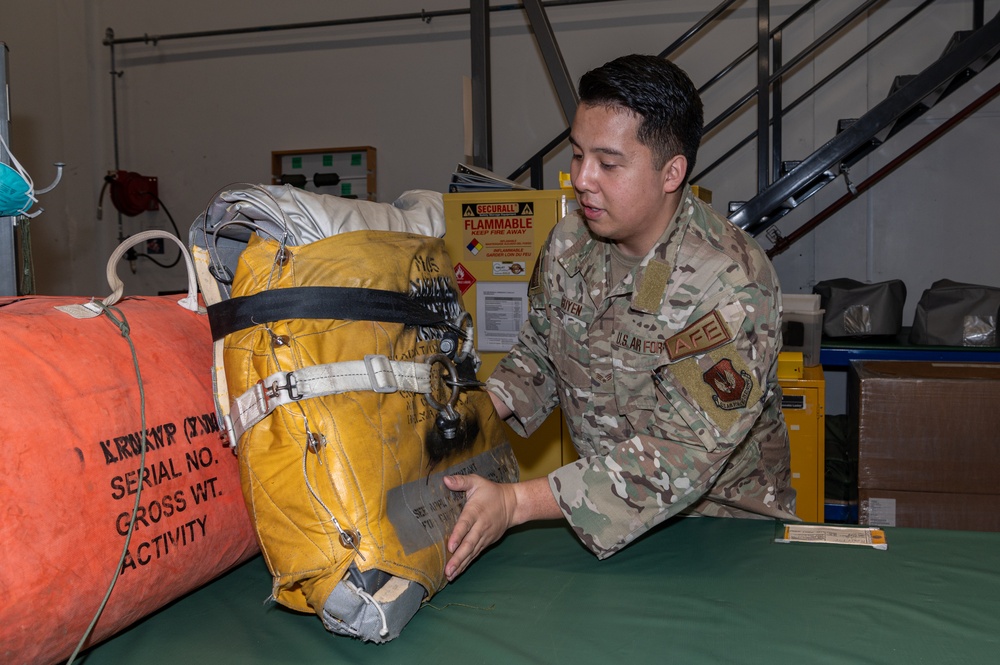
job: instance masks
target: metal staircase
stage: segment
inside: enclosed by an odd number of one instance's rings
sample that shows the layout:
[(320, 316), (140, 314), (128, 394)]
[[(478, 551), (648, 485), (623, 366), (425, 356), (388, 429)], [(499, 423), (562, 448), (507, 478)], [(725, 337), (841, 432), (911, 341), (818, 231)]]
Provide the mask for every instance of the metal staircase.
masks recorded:
[[(705, 123), (706, 135), (755, 100), (757, 108), (757, 129), (691, 178), (694, 183), (736, 155), (740, 149), (755, 140), (757, 159), (757, 192), (751, 199), (730, 203), (729, 219), (753, 235), (759, 234), (843, 174), (850, 194), (856, 196), (859, 188), (850, 180), (850, 168), (909, 125), (1000, 57), (1000, 14), (989, 21), (983, 22), (983, 0), (970, 0), (973, 10), (973, 28), (954, 33), (937, 59), (916, 75), (897, 76), (886, 98), (859, 117), (839, 121), (832, 139), (799, 161), (784, 161), (781, 154), (783, 117), (848, 68), (854, 62), (872, 52), (898, 30), (937, 0), (925, 0), (879, 34), (799, 97), (784, 105), (782, 98), (782, 83), (789, 73), (834, 40), (866, 13), (891, 4), (891, 0), (865, 0), (848, 11), (835, 25), (785, 63), (781, 58), (782, 36), (794, 22), (807, 15), (821, 0), (807, 1), (778, 26), (770, 29), (769, 0), (757, 0), (758, 26), (757, 42), (699, 88), (701, 94), (721, 81), (743, 61), (756, 56), (757, 84), (718, 116)], [(740, 0), (727, 0), (720, 3), (659, 55), (667, 58), (725, 16)], [(570, 133), (568, 127), (507, 177), (513, 181), (530, 172), (532, 187), (542, 188), (542, 164), (545, 156), (560, 146)], [(829, 216), (822, 213), (801, 228), (810, 228)], [(564, 84), (563, 74), (549, 68), (554, 82)], [(918, 142), (909, 149), (920, 150), (927, 144)], [(865, 190), (881, 177), (864, 182)], [(556, 47), (542, 43), (543, 52)], [(997, 87), (987, 95), (1000, 93)]]
[(759, 234), (841, 174), (847, 178), (849, 187), (853, 186), (849, 179), (849, 168), (855, 164), (996, 60), (1000, 51), (1000, 14), (978, 29), (955, 33), (940, 58), (917, 75), (897, 76), (887, 97), (859, 118), (841, 122), (838, 133), (828, 142), (803, 160), (783, 170), (782, 176), (766, 187), (753, 198), (730, 213), (730, 220), (754, 235)]

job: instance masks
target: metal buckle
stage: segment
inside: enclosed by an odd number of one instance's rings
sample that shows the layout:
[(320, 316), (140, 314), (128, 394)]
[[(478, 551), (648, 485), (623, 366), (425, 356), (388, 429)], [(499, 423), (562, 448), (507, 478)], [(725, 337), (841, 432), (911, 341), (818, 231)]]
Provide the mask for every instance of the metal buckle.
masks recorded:
[(297, 380), (294, 372), (289, 372), (284, 375), (285, 384), (279, 385), (277, 381), (273, 381), (270, 385), (265, 386), (264, 395), (265, 406), (270, 407), (267, 403), (268, 398), (276, 398), (281, 391), (287, 392), (289, 401), (297, 401), (301, 399), (305, 396), (297, 390)]
[(393, 370), (391, 362), (385, 355), (369, 354), (364, 357), (364, 361), (373, 391), (377, 393), (393, 393), (398, 391), (398, 385)]
[(235, 453), (237, 446), (237, 439), (233, 425), (232, 419), (230, 415), (226, 415), (223, 419), (224, 427), (228, 438), (230, 449), (231, 447)]

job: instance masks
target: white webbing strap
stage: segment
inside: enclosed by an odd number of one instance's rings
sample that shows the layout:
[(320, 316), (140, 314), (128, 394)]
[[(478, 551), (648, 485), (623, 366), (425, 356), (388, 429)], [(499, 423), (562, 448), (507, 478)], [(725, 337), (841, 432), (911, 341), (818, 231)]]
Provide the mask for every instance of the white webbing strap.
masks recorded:
[(277, 372), (260, 381), (233, 401), (230, 412), (224, 419), (231, 446), (235, 448), (243, 433), (265, 418), (276, 408), (299, 400), (353, 391), (373, 391), (378, 393), (411, 392), (427, 394), (431, 389), (429, 364), (406, 361), (394, 361), (383, 355), (367, 355), (361, 360), (317, 365), (288, 372)]

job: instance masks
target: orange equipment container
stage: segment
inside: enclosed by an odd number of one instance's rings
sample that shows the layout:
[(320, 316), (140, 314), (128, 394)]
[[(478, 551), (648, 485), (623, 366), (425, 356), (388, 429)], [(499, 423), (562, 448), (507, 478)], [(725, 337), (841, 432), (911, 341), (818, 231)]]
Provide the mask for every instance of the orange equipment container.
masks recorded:
[(127, 321), (129, 338), (134, 342), (145, 398), (146, 455), (140, 465), (143, 427), (139, 385), (127, 339), (106, 315), (80, 321), (52, 308), (57, 305), (78, 304), (81, 298), (29, 297), (0, 299), (0, 421), (0, 598), (0, 663), (49, 663), (69, 656), (94, 617), (118, 568), (138, 495), (134, 529), (111, 596), (87, 644), (96, 644), (165, 604), (211, 580), (259, 551), (240, 491), (237, 460), (220, 439), (211, 383), (212, 344), (207, 317), (177, 306), (178, 297), (127, 298), (116, 305)]

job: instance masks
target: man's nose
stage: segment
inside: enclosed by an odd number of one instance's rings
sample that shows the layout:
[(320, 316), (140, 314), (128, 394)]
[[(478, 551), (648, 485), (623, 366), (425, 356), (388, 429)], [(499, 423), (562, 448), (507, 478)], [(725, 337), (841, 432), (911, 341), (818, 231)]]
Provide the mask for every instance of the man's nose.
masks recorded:
[(572, 183), (575, 189), (582, 191), (593, 191), (594, 181), (594, 161), (585, 157), (576, 163), (576, 168), (571, 170)]

